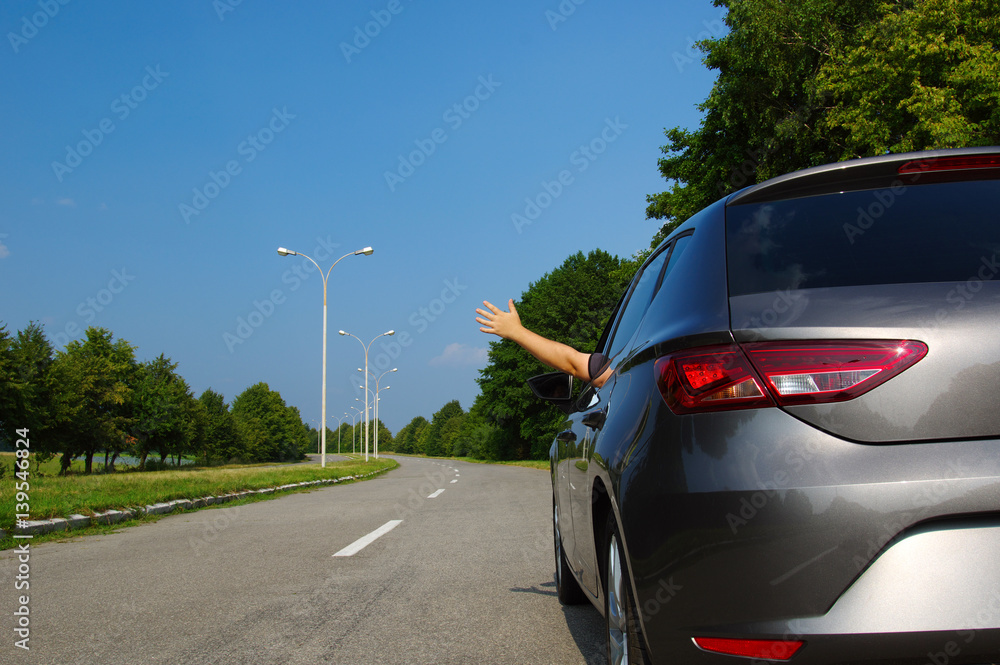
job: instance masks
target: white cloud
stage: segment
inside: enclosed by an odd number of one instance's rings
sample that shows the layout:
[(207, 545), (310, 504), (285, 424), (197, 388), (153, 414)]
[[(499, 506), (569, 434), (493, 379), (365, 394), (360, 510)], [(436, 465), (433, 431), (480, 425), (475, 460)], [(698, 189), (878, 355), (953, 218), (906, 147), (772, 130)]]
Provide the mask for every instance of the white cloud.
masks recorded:
[(7, 237), (8, 234), (4, 234), (0, 233), (0, 259), (4, 259), (10, 256), (10, 251), (8, 247), (3, 243), (3, 239)]
[(63, 197), (63, 198), (57, 199), (56, 204), (62, 206), (75, 207), (77, 203), (72, 199)]
[(442, 354), (430, 360), (428, 364), (432, 366), (485, 366), (488, 358), (488, 353), (486, 348), (469, 347), (458, 343), (452, 343), (445, 348)]

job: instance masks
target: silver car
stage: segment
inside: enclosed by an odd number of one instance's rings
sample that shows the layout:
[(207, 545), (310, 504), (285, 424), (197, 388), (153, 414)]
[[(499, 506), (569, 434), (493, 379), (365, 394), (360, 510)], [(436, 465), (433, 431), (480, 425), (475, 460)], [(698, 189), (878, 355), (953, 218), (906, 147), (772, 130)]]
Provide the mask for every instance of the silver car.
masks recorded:
[(551, 449), (557, 588), (562, 602), (592, 602), (606, 618), (609, 663), (715, 664), (758, 662), (944, 665), (1000, 663), (1000, 147), (883, 156), (811, 168), (752, 186), (713, 204), (676, 229), (644, 264), (614, 313), (596, 350), (610, 359), (614, 374), (602, 387), (586, 385), (568, 397), (572, 379), (550, 375), (530, 381), (537, 394), (561, 406), (567, 418)]

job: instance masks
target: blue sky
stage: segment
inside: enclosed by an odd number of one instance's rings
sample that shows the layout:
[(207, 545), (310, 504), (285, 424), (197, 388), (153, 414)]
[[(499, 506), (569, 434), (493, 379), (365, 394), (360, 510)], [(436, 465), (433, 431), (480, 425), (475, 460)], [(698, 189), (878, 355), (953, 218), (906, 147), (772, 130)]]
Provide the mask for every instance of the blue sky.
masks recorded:
[(304, 258), (277, 255), (279, 245), (309, 255), (326, 270), (342, 255), (372, 245), (372, 256), (347, 256), (329, 276), (328, 426), (364, 396), (352, 381), (365, 361), (362, 342), (336, 334), (341, 328), (368, 343), (387, 330), (397, 331), (372, 343), (368, 366), (375, 374), (397, 367), (383, 379), (379, 414), (394, 433), (418, 414), (428, 418), (452, 398), (470, 408), (491, 337), (479, 332), (474, 311), (484, 298), (500, 304), (519, 295), (573, 252), (599, 248), (625, 257), (646, 246), (658, 225), (645, 217), (646, 195), (667, 188), (656, 167), (665, 127), (698, 125), (698, 109), (714, 79), (690, 44), (722, 31), (721, 10), (707, 1), (518, 0), (486, 3), (408, 0), (272, 3), (233, 0), (124, 3), (40, 0), (4, 2), (0, 11), (0, 115), (5, 123), (0, 138), (0, 319), (12, 333), (37, 320), (58, 349), (97, 325), (134, 344), (139, 361), (166, 354), (197, 395), (211, 386), (229, 401), (252, 384), (264, 380), (315, 427), (320, 418), (323, 279)]

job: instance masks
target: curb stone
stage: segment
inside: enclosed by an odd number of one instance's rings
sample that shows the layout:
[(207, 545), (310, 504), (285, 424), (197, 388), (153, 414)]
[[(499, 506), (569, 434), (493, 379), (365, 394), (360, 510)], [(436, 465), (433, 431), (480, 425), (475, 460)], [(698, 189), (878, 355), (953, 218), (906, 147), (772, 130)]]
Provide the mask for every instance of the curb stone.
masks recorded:
[[(119, 510), (112, 509), (102, 513), (96, 512), (91, 516), (75, 514), (65, 518), (58, 518), (25, 521), (23, 525), (14, 529), (14, 533), (21, 535), (35, 535), (82, 528), (95, 524), (116, 524), (135, 517), (150, 514), (167, 514), (179, 509), (184, 510), (229, 502), (238, 499), (290, 489), (327, 484), (336, 484), (352, 480), (360, 480), (384, 473), (390, 469), (385, 469), (358, 476), (345, 476), (340, 478), (306, 481), (277, 487), (243, 491), (219, 496), (208, 496), (195, 499), (181, 499), (134, 508)], [(0, 529), (0, 539), (5, 538), (8, 534)]]

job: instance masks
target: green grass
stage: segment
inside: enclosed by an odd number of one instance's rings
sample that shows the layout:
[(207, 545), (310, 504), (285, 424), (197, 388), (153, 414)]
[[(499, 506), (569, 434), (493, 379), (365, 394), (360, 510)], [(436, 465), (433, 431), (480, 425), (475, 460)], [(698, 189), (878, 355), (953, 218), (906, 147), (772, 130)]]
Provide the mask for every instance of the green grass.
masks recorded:
[[(91, 515), (111, 509), (134, 508), (179, 499), (192, 499), (308, 481), (356, 476), (393, 468), (398, 464), (392, 460), (374, 459), (368, 462), (352, 461), (331, 463), (324, 468), (317, 464), (301, 465), (260, 465), (190, 468), (173, 470), (141, 472), (135, 471), (104, 474), (56, 476), (58, 461), (54, 460), (42, 465), (40, 476), (32, 462), (28, 477), (30, 517), (34, 520), (68, 516), (74, 514)], [(0, 452), (0, 467), (6, 469), (0, 481), (0, 529), (10, 532), (14, 526), (16, 489), (14, 484), (21, 481), (14, 476), (14, 454)]]

